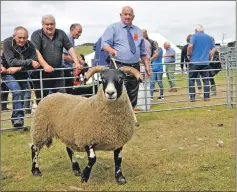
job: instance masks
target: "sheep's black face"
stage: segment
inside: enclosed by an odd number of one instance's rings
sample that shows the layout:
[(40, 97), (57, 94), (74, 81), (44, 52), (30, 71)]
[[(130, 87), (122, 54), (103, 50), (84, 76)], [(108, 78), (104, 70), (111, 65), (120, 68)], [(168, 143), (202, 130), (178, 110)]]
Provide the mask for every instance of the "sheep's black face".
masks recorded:
[(126, 75), (125, 72), (122, 71), (117, 69), (107, 69), (102, 72), (101, 73), (101, 77), (103, 88), (104, 93), (107, 100), (110, 101), (114, 101), (121, 96), (123, 89), (123, 85), (124, 79)]

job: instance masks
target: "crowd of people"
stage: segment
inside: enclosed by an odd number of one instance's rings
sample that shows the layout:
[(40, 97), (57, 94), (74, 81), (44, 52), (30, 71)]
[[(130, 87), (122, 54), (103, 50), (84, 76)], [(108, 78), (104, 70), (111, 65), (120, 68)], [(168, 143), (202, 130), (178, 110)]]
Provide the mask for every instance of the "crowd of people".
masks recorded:
[[(28, 40), (28, 30), (22, 26), (15, 27), (13, 35), (3, 41), (3, 47), (1, 67), (1, 79), (5, 82), (1, 84), (2, 91), (6, 91), (10, 90), (12, 94), (12, 116), (11, 118), (13, 127), (24, 127), (24, 108), (28, 109), (31, 96), (31, 90), (34, 89), (38, 104), (42, 98), (51, 93), (61, 92), (63, 93), (72, 94), (72, 89), (75, 83), (74, 76), (79, 74), (89, 65), (86, 65), (84, 55), (77, 56), (74, 48), (76, 39), (80, 37), (82, 33), (82, 26), (78, 23), (71, 24), (68, 35), (62, 30), (56, 28), (56, 22), (54, 16), (50, 15), (46, 15), (42, 17), (42, 28), (37, 30), (32, 33), (30, 40)], [(160, 87), (158, 99), (164, 99), (163, 71), (165, 70), (169, 84), (168, 92), (177, 92), (175, 76), (175, 70), (176, 52), (171, 46), (169, 42), (165, 42), (163, 47), (153, 40), (149, 38), (146, 29), (141, 30), (140, 28), (132, 23), (135, 17), (133, 9), (128, 6), (124, 6), (120, 14), (120, 21), (109, 25), (93, 47), (95, 54), (93, 65), (106, 65), (113, 69), (118, 67), (127, 66), (132, 67), (140, 71), (140, 64), (142, 63), (147, 77), (151, 77), (150, 90), (152, 100), (154, 97), (155, 85), (156, 81)], [(207, 101), (210, 97), (210, 91), (209, 80), (211, 83), (212, 90), (216, 90), (214, 76), (218, 71), (214, 73), (206, 70), (218, 66), (209, 64), (210, 60), (214, 60), (217, 53), (213, 39), (209, 35), (205, 34), (202, 26), (198, 25), (195, 29), (195, 34), (188, 36), (187, 41), (188, 44), (183, 47), (181, 62), (189, 62), (189, 95), (191, 101), (195, 101), (195, 93), (194, 80), (201, 76), (204, 86), (204, 100)], [(125, 81), (125, 86), (133, 108), (136, 107), (138, 98), (139, 84), (134, 76), (127, 74)], [(2, 92), (1, 97), (2, 101), (6, 100), (7, 94)], [(6, 103), (2, 103), (2, 110), (8, 109)], [(110, 60), (113, 59), (117, 66)], [(185, 68), (181, 63), (181, 69)], [(29, 102), (24, 104), (24, 100)], [(43, 85), (43, 91), (40, 90)], [(200, 81), (198, 86), (201, 87)], [(37, 69), (41, 69), (42, 73)]]

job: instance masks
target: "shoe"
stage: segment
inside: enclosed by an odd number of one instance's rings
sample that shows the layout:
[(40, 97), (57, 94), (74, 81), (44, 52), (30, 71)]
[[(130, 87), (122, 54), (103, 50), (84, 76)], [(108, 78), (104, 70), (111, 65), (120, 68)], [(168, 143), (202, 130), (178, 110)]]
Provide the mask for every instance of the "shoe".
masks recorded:
[(204, 98), (204, 101), (210, 101), (210, 98)]
[(160, 96), (156, 99), (163, 99), (165, 98)]
[(172, 92), (177, 92), (177, 90), (178, 89), (174, 88), (173, 87)]
[(6, 107), (8, 106), (2, 106), (1, 109), (1, 111), (11, 110), (10, 109)]
[(190, 98), (190, 102), (195, 102), (195, 98)]
[(172, 92), (172, 88), (171, 88), (167, 90), (169, 91), (167, 92)]
[(153, 101), (153, 98), (151, 98), (151, 101)]
[(13, 127), (22, 127), (23, 126), (23, 122), (19, 119), (15, 120), (13, 123)]

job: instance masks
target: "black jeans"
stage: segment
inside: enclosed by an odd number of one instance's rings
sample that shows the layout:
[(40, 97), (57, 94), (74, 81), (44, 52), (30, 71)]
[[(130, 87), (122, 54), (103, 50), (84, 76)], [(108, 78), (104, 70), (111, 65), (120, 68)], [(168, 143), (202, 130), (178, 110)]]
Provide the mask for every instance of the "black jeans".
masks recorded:
[[(42, 71), (42, 88), (41, 85), (40, 80), (32, 81), (34, 86), (34, 89), (43, 89), (43, 98), (47, 96), (49, 94), (58, 92), (65, 93), (65, 89), (64, 72), (62, 71), (56, 70), (51, 73), (47, 73), (44, 71)], [(38, 71), (31, 73), (31, 78), (32, 80), (36, 79), (40, 79), (40, 72)], [(40, 101), (41, 97), (41, 90), (35, 90), (35, 94), (37, 99), (37, 105)], [(53, 79), (55, 78), (61, 78), (59, 79)], [(48, 79), (46, 81), (46, 78), (50, 78)], [(50, 89), (51, 88), (53, 89)]]
[[(65, 71), (64, 69), (65, 84), (65, 90), (67, 94), (72, 94), (73, 92), (73, 87), (72, 87), (74, 84), (74, 79), (70, 77), (73, 77), (73, 70), (71, 69), (66, 69)], [(71, 78), (68, 78), (69, 77)]]
[[(126, 79), (125, 77), (124, 84), (125, 86), (131, 103), (133, 108), (137, 105), (138, 94), (139, 88), (139, 83), (135, 77), (131, 74), (127, 74)], [(116, 62), (118, 68), (123, 67), (121, 66), (126, 66), (133, 67), (139, 71), (140, 73), (140, 67), (139, 63), (129, 64), (118, 62)], [(110, 67), (111, 69), (115, 69), (115, 67), (112, 61), (110, 63)]]

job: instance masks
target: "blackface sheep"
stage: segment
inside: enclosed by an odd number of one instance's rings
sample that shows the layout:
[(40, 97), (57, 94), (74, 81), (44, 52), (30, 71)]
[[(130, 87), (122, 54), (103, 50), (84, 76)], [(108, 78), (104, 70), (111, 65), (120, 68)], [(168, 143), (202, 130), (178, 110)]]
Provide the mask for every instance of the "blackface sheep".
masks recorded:
[[(88, 181), (92, 167), (96, 161), (95, 151), (100, 150), (108, 151), (110, 150), (114, 151), (115, 171), (115, 179), (118, 184), (125, 184), (126, 182), (125, 178), (122, 173), (121, 165), (122, 161), (122, 156), (121, 154), (123, 146), (132, 138), (135, 124), (134, 113), (123, 82), (127, 72), (130, 73), (136, 77), (138, 81), (142, 81), (142, 76), (136, 69), (129, 67), (123, 67), (119, 69), (107, 69), (101, 66), (97, 66), (92, 68), (87, 72), (86, 77), (87, 81), (94, 73), (101, 72), (102, 88), (99, 88), (97, 94), (89, 98), (59, 93), (49, 95), (40, 102), (35, 112), (32, 123), (31, 134), (33, 144), (31, 145), (32, 157), (32, 169), (31, 171), (34, 176), (42, 176), (41, 172), (39, 168), (37, 159), (39, 152), (45, 144), (48, 148), (52, 143), (52, 138), (55, 136), (65, 143), (68, 154), (72, 163), (72, 168), (76, 176), (81, 176), (81, 181), (86, 182)], [(83, 152), (81, 151), (86, 151), (88, 156), (88, 164), (82, 172), (74, 155), (74, 151)]]

